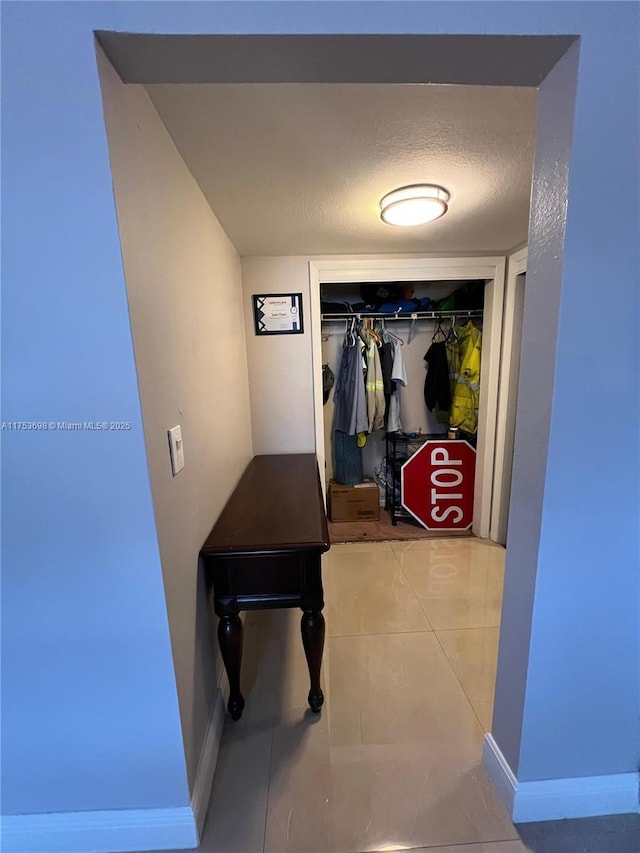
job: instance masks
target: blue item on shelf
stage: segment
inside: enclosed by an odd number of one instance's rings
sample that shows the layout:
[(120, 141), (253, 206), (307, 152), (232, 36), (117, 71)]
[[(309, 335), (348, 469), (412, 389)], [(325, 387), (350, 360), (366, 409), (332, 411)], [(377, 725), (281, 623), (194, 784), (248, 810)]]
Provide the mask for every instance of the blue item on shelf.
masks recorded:
[(376, 310), (381, 313), (411, 313), (428, 310), (431, 303), (431, 299), (427, 297), (420, 299), (400, 299), (384, 303)]

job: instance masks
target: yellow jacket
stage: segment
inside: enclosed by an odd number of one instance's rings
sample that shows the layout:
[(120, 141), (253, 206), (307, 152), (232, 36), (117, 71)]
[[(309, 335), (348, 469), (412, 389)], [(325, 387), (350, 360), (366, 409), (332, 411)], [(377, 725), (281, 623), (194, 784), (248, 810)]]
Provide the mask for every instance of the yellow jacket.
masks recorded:
[(452, 403), (449, 415), (449, 424), (471, 434), (477, 433), (481, 355), (481, 333), (470, 321), (458, 331), (458, 339), (450, 337), (447, 343), (447, 352), (449, 363)]

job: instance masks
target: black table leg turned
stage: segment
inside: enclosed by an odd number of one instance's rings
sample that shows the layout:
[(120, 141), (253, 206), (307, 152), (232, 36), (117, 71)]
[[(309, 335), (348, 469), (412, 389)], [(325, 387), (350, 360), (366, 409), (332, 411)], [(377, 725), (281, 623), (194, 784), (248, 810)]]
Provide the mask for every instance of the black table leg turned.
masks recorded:
[(242, 622), (238, 614), (222, 615), (218, 625), (218, 637), (221, 652), (230, 687), (230, 694), (228, 704), (228, 711), (235, 722), (240, 719), (245, 703), (240, 688), (240, 675), (243, 645), (243, 627)]
[(322, 612), (318, 610), (304, 610), (301, 621), (301, 633), (310, 676), (310, 690), (308, 696), (308, 702), (313, 712), (319, 712), (324, 702), (324, 696), (320, 684), (320, 675), (324, 644), (325, 630), (325, 622)]

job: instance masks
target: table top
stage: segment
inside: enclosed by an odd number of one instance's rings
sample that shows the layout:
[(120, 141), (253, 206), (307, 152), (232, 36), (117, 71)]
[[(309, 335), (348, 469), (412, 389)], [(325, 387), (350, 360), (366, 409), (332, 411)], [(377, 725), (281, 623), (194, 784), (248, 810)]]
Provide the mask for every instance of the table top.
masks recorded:
[(284, 454), (280, 455), (259, 455), (252, 459), (218, 519), (201, 550), (203, 556), (313, 550), (324, 551), (329, 549), (328, 530), (315, 454)]

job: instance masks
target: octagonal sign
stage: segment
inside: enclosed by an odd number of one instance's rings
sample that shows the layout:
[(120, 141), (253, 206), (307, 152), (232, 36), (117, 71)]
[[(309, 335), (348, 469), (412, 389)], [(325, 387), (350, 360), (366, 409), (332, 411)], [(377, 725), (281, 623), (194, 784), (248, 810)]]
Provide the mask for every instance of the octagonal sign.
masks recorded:
[(427, 442), (403, 464), (401, 471), (401, 504), (408, 512), (428, 530), (466, 530), (472, 525), (473, 511), (476, 452), (466, 440), (435, 440)]

